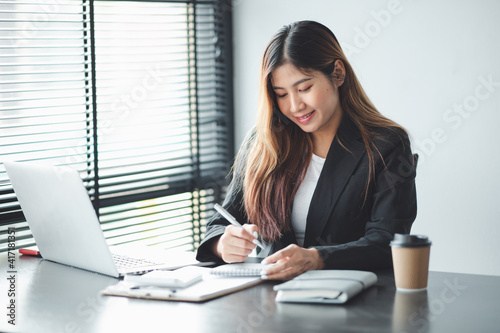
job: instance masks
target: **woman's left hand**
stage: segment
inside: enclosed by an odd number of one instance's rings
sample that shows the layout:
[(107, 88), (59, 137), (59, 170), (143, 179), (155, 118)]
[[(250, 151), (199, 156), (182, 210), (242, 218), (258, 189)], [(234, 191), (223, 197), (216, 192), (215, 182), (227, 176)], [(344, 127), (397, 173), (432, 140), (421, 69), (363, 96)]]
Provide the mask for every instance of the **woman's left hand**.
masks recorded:
[(309, 249), (303, 248), (295, 244), (291, 244), (285, 248), (265, 258), (263, 262), (265, 264), (269, 264), (276, 263), (264, 271), (268, 274), (261, 276), (265, 279), (282, 280), (291, 279), (309, 270), (315, 270), (324, 268), (324, 263), (317, 250), (313, 248)]

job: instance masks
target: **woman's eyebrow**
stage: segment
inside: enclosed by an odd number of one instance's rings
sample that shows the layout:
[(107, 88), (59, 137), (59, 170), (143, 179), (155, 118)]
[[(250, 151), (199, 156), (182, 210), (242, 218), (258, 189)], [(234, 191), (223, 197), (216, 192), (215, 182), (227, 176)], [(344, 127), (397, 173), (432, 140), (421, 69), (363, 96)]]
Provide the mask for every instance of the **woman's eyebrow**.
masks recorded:
[[(292, 87), (294, 87), (304, 82), (311, 80), (313, 78), (304, 78), (300, 80), (299, 80), (292, 85)], [(273, 85), (273, 90), (282, 89), (283, 89), (285, 88), (274, 86)]]

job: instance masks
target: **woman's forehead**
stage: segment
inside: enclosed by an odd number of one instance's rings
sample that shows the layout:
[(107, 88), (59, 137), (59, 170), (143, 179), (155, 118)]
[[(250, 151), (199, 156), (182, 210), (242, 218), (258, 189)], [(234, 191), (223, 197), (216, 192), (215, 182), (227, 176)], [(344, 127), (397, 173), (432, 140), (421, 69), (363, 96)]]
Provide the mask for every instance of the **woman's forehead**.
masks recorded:
[(316, 77), (320, 72), (310, 69), (299, 68), (289, 63), (287, 63), (280, 66), (273, 71), (271, 77), (271, 81), (274, 86), (287, 85), (293, 85), (300, 80), (306, 79), (311, 79)]

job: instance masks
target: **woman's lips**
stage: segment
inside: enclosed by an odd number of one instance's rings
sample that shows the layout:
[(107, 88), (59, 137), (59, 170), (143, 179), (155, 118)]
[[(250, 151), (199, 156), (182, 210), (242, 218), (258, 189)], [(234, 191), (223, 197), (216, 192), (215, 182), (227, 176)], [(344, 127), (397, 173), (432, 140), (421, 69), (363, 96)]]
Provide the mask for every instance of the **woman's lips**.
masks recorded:
[(316, 111), (313, 111), (309, 113), (299, 118), (300, 117), (296, 117), (297, 121), (302, 124), (304, 124), (308, 123), (311, 119), (315, 112)]

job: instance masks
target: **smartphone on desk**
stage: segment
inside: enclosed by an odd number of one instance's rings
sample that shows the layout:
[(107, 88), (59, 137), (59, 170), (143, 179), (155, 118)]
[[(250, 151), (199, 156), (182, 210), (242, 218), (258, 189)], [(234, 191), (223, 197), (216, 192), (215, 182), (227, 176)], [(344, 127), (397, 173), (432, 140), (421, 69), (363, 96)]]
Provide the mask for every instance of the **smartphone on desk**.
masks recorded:
[(187, 266), (172, 271), (162, 270), (158, 270), (147, 273), (143, 275), (126, 275), (123, 280), (137, 288), (149, 286), (150, 287), (182, 288), (185, 288), (202, 280), (204, 273), (211, 269), (208, 268), (193, 266)]

